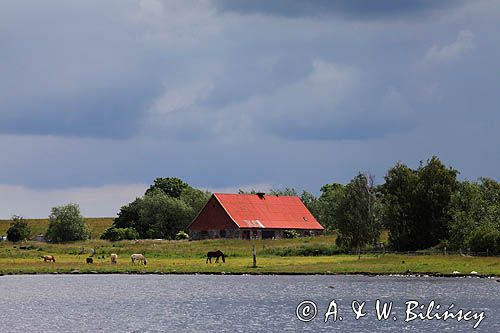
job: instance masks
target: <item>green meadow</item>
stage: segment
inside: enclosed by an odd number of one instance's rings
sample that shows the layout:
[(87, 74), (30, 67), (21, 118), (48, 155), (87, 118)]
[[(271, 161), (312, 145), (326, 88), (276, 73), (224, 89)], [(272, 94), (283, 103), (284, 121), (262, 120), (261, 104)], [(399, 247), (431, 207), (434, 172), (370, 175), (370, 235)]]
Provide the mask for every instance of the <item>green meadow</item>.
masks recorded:
[[(0, 242), (0, 274), (67, 273), (185, 273), (266, 274), (418, 274), (453, 275), (454, 270), (464, 275), (474, 271), (481, 275), (489, 275), (500, 276), (500, 257), (467, 257), (454, 255), (367, 254), (362, 256), (342, 254), (334, 244), (335, 236), (321, 236), (323, 237), (270, 240), (231, 240), (175, 241), (151, 240), (111, 242), (100, 240), (94, 240), (64, 244), (54, 244), (34, 242), (25, 242), (16, 244), (9, 242)], [(206, 252), (221, 249), (227, 255), (226, 263), (205, 264)], [(130, 258), (131, 253), (143, 253), (148, 259), (148, 265), (132, 264)], [(46, 254), (55, 255), (56, 263), (44, 262), (41, 256)], [(255, 244), (257, 252), (257, 268), (252, 267), (252, 249)], [(117, 265), (110, 264), (110, 253), (117, 253), (119, 257)], [(86, 259), (94, 248), (95, 252), (93, 264), (86, 264)]]

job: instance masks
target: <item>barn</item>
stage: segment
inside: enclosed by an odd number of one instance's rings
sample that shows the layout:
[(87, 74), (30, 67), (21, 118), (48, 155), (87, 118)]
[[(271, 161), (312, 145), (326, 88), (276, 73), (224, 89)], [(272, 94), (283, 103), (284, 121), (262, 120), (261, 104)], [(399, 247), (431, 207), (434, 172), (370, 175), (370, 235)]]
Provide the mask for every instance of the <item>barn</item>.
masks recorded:
[(324, 229), (317, 221), (297, 196), (287, 196), (267, 195), (263, 193), (251, 194), (230, 194), (214, 193), (199, 214), (187, 228), (191, 239), (224, 238), (259, 239), (282, 238), (285, 230), (296, 230), (301, 236), (320, 235)]

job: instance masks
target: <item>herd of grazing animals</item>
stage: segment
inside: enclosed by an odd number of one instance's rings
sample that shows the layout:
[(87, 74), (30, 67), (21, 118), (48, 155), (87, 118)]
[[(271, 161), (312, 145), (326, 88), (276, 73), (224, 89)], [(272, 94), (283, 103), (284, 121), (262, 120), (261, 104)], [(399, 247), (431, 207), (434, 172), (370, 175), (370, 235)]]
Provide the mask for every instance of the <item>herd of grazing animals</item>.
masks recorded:
[[(211, 258), (216, 257), (215, 263), (219, 263), (219, 259), (221, 256), (224, 264), (226, 255), (222, 251), (218, 250), (216, 251), (207, 252), (206, 263), (210, 262), (211, 264), (212, 262)], [(136, 253), (131, 255), (131, 260), (133, 264), (140, 263), (147, 266), (147, 261), (144, 255)], [(45, 255), (41, 257), (45, 262), (56, 262), (54, 255)], [(111, 264), (117, 264), (118, 255), (115, 252), (110, 255)], [(93, 264), (93, 257), (91, 256), (86, 258), (86, 264)]]
[[(147, 263), (147, 261), (144, 255), (140, 254), (133, 254), (131, 255), (132, 263), (140, 262), (144, 264), (145, 266)], [(56, 262), (55, 257), (52, 255), (45, 255), (41, 257), (44, 261), (45, 262)], [(118, 255), (116, 253), (112, 253), (110, 256), (111, 264), (117, 264)], [(86, 263), (89, 264), (93, 264), (93, 256), (92, 258), (91, 256), (86, 258)]]

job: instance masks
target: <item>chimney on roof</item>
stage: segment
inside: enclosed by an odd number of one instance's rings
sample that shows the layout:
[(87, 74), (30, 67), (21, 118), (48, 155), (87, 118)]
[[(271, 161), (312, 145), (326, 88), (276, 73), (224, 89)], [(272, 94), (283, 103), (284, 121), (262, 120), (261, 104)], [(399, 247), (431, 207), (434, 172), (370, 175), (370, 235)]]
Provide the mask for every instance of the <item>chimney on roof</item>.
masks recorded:
[(256, 193), (260, 199), (264, 199), (265, 193), (263, 192), (258, 192)]

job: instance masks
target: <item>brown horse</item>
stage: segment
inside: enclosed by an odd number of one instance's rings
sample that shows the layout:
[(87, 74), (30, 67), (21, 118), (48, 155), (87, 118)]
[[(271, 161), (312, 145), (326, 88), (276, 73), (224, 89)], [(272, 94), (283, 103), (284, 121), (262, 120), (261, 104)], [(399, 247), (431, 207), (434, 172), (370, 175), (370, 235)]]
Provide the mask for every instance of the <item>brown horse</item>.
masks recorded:
[(50, 255), (43, 255), (45, 256), (40, 257), (44, 259), (44, 262), (51, 261), (55, 263), (56, 261), (54, 256)]
[(211, 259), (214, 257), (216, 258), (215, 263), (217, 263), (219, 262), (219, 258), (222, 257), (222, 260), (224, 264), (225, 262), (225, 257), (224, 253), (219, 250), (211, 252), (209, 252), (207, 253), (207, 257), (206, 262), (207, 264), (208, 262), (212, 263)]

